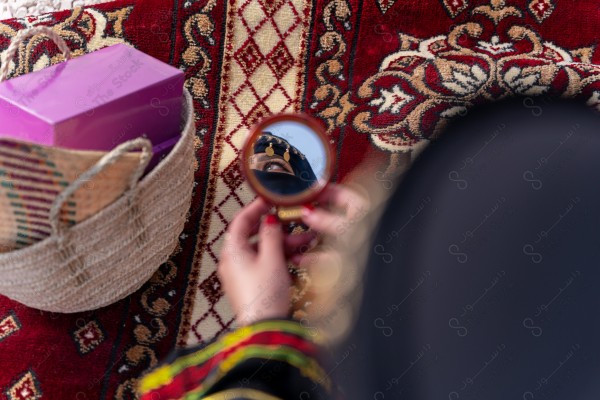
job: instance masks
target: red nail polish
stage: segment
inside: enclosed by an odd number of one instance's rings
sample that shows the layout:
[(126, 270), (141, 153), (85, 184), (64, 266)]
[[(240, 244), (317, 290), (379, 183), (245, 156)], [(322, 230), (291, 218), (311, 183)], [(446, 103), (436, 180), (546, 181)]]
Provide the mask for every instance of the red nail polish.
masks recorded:
[(265, 218), (265, 223), (268, 225), (273, 225), (278, 223), (279, 221), (275, 214), (268, 214)]
[(308, 211), (306, 212), (311, 212), (315, 210), (315, 207), (311, 204), (304, 204), (303, 206), (304, 210)]

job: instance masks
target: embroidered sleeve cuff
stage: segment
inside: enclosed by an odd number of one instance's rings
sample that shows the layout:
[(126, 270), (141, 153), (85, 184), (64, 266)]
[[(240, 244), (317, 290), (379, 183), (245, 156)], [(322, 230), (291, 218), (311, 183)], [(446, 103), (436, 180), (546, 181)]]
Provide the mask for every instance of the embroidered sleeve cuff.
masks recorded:
[[(276, 371), (286, 369), (285, 378), (310, 382), (315, 386), (319, 386), (327, 392), (331, 391), (331, 382), (317, 361), (318, 348), (313, 342), (309, 331), (297, 322), (289, 320), (267, 320), (243, 327), (224, 336), (219, 340), (199, 350), (176, 357), (172, 362), (161, 366), (151, 372), (141, 380), (139, 388), (142, 399), (151, 399), (158, 394), (160, 399), (173, 398), (184, 398), (188, 395), (198, 398), (212, 392), (215, 385), (222, 386), (234, 370), (237, 377), (247, 368), (248, 376), (268, 363), (281, 363), (285, 368), (277, 368)], [(294, 371), (293, 375), (288, 371)], [(297, 374), (298, 378), (293, 377)]]

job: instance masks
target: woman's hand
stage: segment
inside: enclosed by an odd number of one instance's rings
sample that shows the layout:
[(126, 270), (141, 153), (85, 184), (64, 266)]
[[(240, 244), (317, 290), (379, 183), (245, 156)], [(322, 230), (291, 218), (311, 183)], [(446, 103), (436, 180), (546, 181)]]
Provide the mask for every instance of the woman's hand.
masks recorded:
[(324, 338), (332, 343), (342, 337), (352, 324), (352, 313), (360, 301), (362, 292), (360, 287), (361, 273), (368, 251), (373, 220), (372, 210), (373, 200), (377, 200), (377, 192), (368, 192), (368, 188), (357, 182), (351, 186), (331, 184), (319, 195), (317, 208), (304, 207), (303, 222), (312, 229), (323, 234), (322, 243), (318, 248), (306, 254), (298, 254), (293, 257), (293, 261), (310, 272), (310, 285), (304, 298), (306, 306), (301, 321), (302, 325), (310, 326)]
[[(231, 223), (225, 237), (218, 269), (218, 275), (224, 287), (224, 291), (232, 306), (240, 325), (246, 325), (264, 319), (284, 318), (288, 316), (290, 307), (290, 291), (291, 279), (287, 267), (286, 259), (293, 258), (306, 251), (315, 237), (315, 233), (306, 233), (298, 235), (285, 235), (279, 222), (273, 214), (267, 214), (272, 207), (259, 198), (241, 210)], [(258, 232), (258, 243), (251, 243), (250, 238)]]
[(317, 198), (318, 203), (323, 206), (316, 208), (309, 206), (304, 206), (303, 211), (303, 222), (312, 229), (316, 231), (327, 235), (338, 236), (345, 234), (350, 227), (364, 217), (368, 210), (368, 201), (354, 190), (344, 185), (329, 184)]
[[(348, 233), (355, 232), (359, 227), (358, 222), (366, 215), (369, 210), (369, 203), (366, 198), (361, 195), (356, 191), (348, 186), (330, 183), (323, 191), (316, 200), (320, 204), (316, 208), (311, 205), (304, 205), (302, 220), (304, 224), (311, 228), (312, 231), (321, 234), (324, 238), (326, 243), (330, 245), (351, 239)], [(317, 257), (317, 254), (304, 252), (295, 254), (291, 257), (291, 261), (297, 265), (307, 264), (306, 259), (310, 257)]]
[[(357, 222), (367, 213), (368, 203), (363, 197), (350, 188), (340, 185), (330, 184), (320, 195), (317, 200), (321, 206), (317, 208), (305, 207), (302, 221), (314, 231), (305, 233), (292, 235), (283, 234), (281, 225), (275, 216), (268, 214), (271, 206), (259, 198), (241, 210), (231, 223), (226, 234), (218, 268), (218, 273), (226, 295), (230, 302), (240, 324), (245, 325), (264, 319), (284, 318), (288, 316), (290, 308), (290, 293), (291, 279), (287, 267), (288, 260), (299, 266), (311, 264), (310, 257), (325, 259), (329, 257), (339, 258), (337, 252), (314, 253), (306, 252), (314, 246), (317, 232), (329, 238), (341, 238), (347, 235)], [(258, 243), (251, 243), (251, 238), (258, 233)]]

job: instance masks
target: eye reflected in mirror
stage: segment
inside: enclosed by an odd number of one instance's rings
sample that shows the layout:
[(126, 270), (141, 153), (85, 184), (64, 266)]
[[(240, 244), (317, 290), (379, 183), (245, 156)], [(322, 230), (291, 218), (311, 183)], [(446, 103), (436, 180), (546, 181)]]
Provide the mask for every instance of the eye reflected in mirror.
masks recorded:
[(329, 181), (332, 169), (331, 152), (323, 127), (315, 120), (303, 114), (283, 114), (267, 118), (254, 129), (249, 138), (243, 153), (246, 174), (251, 185), (258, 194), (277, 205), (299, 205), (315, 196)]
[(309, 127), (296, 121), (279, 121), (264, 127), (262, 131), (254, 143), (253, 154), (250, 158), (250, 168), (263, 186), (269, 191), (279, 195), (296, 195), (308, 190), (323, 178), (326, 155), (325, 147), (320, 137)]

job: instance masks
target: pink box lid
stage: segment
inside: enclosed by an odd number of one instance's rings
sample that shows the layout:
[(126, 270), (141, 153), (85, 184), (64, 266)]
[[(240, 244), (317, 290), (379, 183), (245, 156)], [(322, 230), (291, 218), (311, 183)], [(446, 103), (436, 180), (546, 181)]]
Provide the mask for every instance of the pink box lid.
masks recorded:
[(0, 136), (7, 136), (46, 145), (56, 145), (69, 148), (107, 150), (124, 141), (145, 134), (155, 145), (168, 140), (178, 132), (184, 76), (182, 71), (124, 44), (118, 44), (4, 82), (0, 83)]

